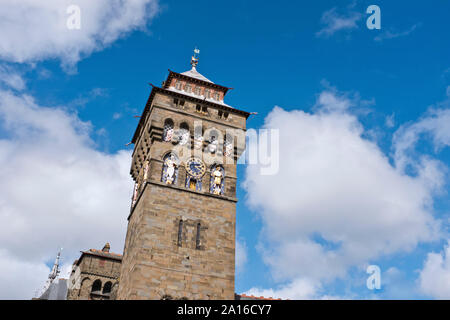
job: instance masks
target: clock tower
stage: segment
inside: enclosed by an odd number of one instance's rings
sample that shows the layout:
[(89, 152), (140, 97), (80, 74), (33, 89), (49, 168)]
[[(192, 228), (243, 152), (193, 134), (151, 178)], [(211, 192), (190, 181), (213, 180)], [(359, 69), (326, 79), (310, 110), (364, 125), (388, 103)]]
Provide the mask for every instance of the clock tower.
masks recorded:
[(191, 61), (192, 69), (184, 73), (170, 72), (161, 87), (153, 86), (132, 141), (134, 148), (132, 156), (131, 175), (135, 183), (129, 216), (117, 298), (122, 299), (234, 299), (236, 196), (236, 162), (245, 148), (245, 135), (246, 123), (249, 113), (229, 106), (223, 100), (230, 88), (212, 82), (196, 71), (198, 60), (196, 51)]

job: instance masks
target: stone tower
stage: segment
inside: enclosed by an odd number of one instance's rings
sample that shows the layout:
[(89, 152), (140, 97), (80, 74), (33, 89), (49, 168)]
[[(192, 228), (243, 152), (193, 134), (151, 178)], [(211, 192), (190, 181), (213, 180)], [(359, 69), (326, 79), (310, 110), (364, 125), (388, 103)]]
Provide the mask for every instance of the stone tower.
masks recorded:
[(171, 71), (161, 87), (153, 86), (148, 100), (132, 140), (135, 147), (132, 157), (131, 174), (135, 182), (126, 238), (117, 298), (122, 299), (234, 299), (235, 259), (236, 183), (236, 162), (245, 148), (245, 127), (249, 113), (234, 108), (224, 103), (224, 97), (230, 88), (215, 84), (196, 71), (198, 59), (195, 54), (191, 59), (192, 69), (181, 74)]

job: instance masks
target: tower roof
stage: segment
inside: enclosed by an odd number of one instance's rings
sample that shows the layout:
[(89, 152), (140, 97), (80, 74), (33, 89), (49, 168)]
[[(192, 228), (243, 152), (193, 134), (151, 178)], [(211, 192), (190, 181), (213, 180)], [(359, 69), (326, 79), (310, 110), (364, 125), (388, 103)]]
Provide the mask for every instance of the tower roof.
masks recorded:
[(194, 66), (191, 70), (182, 73), (178, 73), (173, 71), (169, 69), (169, 74), (166, 80), (163, 84), (162, 89), (168, 89), (172, 85), (173, 85), (172, 81), (175, 77), (175, 79), (179, 79), (193, 83), (197, 83), (213, 89), (223, 91), (225, 95), (231, 88), (217, 84), (208, 79), (198, 72)]
[(193, 66), (191, 70), (181, 73), (183, 75), (200, 80), (205, 81), (210, 83), (214, 83), (208, 79), (201, 74), (195, 69), (197, 68)]

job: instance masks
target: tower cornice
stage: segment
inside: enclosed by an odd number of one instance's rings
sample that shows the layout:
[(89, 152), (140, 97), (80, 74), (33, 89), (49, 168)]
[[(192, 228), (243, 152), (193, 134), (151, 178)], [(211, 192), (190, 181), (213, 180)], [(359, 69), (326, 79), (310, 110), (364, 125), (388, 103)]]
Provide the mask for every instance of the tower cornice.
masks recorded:
[(136, 143), (138, 137), (141, 129), (145, 124), (146, 119), (147, 115), (150, 110), (152, 103), (154, 97), (156, 93), (162, 93), (176, 98), (180, 98), (196, 103), (200, 104), (214, 107), (230, 113), (240, 114), (248, 118), (251, 113), (241, 110), (222, 104), (213, 102), (209, 100), (202, 99), (180, 93), (163, 88), (152, 85), (152, 89), (143, 112), (140, 118), (138, 125), (131, 141), (132, 143)]
[(224, 94), (225, 95), (228, 91), (229, 90), (234, 89), (232, 88), (216, 84), (212, 82), (206, 81), (196, 78), (191, 77), (180, 73), (175, 72), (169, 69), (168, 68), (169, 74), (163, 86), (164, 89), (168, 89), (173, 78), (179, 79), (191, 82), (192, 83), (196, 83), (212, 88), (221, 90)]

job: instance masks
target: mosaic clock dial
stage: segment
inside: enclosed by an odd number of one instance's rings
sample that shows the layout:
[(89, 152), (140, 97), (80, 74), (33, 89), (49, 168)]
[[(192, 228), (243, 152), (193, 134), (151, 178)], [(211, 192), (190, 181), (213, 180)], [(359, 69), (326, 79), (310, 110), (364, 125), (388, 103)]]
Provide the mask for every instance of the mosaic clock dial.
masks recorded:
[(206, 167), (202, 160), (195, 158), (191, 158), (186, 164), (186, 170), (190, 176), (196, 179), (198, 179), (202, 177), (206, 171)]

